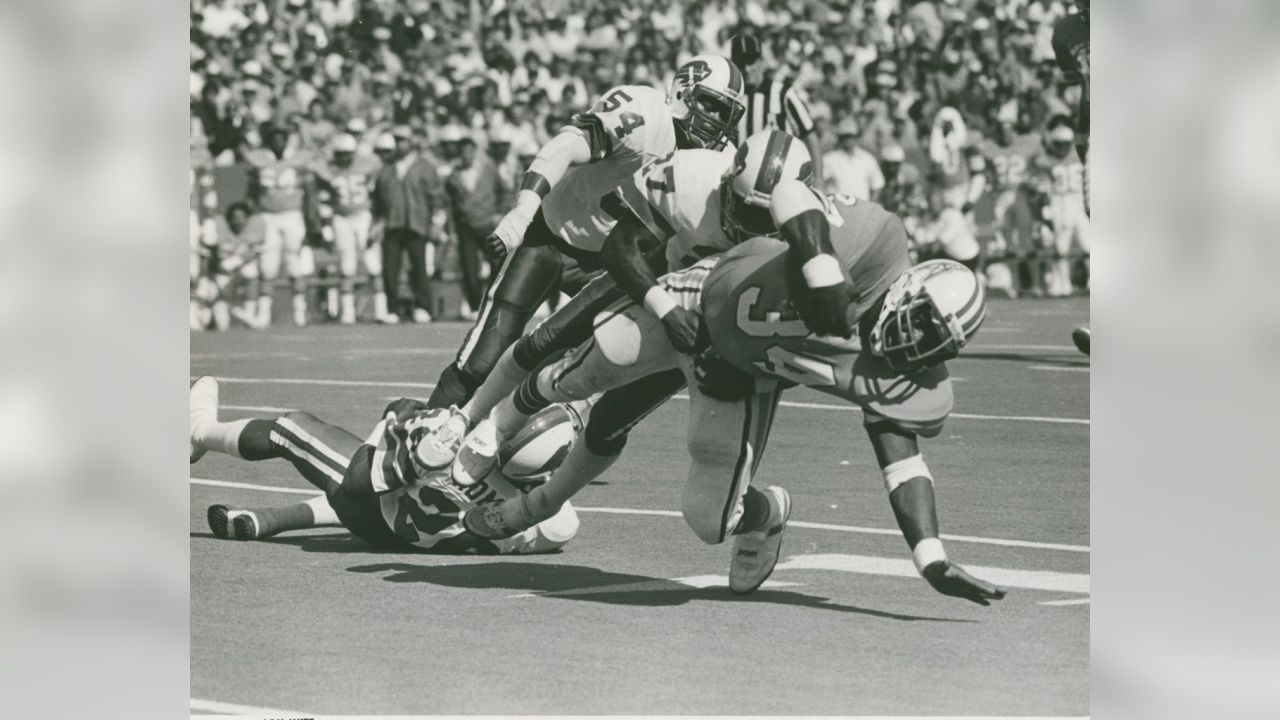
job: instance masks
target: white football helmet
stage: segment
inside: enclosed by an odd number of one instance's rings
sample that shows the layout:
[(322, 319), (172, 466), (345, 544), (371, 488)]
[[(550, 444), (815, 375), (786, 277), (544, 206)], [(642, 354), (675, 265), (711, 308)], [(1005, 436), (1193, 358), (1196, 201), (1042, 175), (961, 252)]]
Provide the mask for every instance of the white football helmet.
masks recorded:
[(355, 137), (348, 133), (341, 133), (336, 136), (333, 141), (332, 148), (333, 159), (340, 165), (344, 166), (350, 164), (358, 148), (358, 143)]
[(889, 288), (876, 323), (870, 333), (871, 353), (884, 359), (895, 372), (911, 373), (955, 357), (979, 329), (986, 316), (985, 291), (973, 272), (957, 261), (936, 259), (913, 266), (901, 274)]
[(526, 491), (543, 483), (560, 465), (584, 426), (578, 413), (568, 405), (556, 404), (548, 407), (536, 414), (514, 435), (505, 441), (499, 449), (498, 463), (501, 473), (517, 487)]
[(804, 143), (784, 131), (770, 129), (761, 131), (749, 137), (737, 149), (733, 169), (724, 176), (720, 191), (722, 228), (727, 236), (736, 243), (755, 236), (777, 237), (778, 233), (770, 209), (770, 197), (775, 186), (782, 180), (797, 180), (808, 183), (812, 173), (812, 158)]
[(696, 56), (684, 64), (676, 71), (668, 93), (667, 102), (676, 126), (684, 140), (680, 145), (720, 150), (728, 143), (746, 109), (745, 85), (742, 74), (732, 62), (718, 55), (705, 54)]

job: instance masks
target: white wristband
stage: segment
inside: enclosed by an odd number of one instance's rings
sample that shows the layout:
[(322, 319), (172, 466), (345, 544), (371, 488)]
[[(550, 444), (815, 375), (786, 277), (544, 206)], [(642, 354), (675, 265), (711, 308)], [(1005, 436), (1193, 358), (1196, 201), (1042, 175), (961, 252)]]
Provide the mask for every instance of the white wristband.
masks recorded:
[(809, 260), (802, 267), (802, 273), (809, 288), (813, 289), (837, 285), (845, 279), (839, 262), (835, 256), (823, 253)]
[(659, 285), (655, 285), (646, 292), (644, 299), (644, 305), (648, 311), (656, 317), (661, 320), (677, 306), (677, 303), (667, 291)]
[(912, 551), (913, 560), (918, 572), (923, 573), (924, 569), (934, 562), (946, 560), (947, 556), (940, 539), (935, 537), (920, 540)]

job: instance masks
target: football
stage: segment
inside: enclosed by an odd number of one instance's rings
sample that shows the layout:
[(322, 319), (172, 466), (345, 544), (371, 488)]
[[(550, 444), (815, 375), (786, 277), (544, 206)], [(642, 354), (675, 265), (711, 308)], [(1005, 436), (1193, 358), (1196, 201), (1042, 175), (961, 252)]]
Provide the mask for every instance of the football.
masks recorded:
[(580, 432), (582, 424), (575, 411), (564, 405), (557, 404), (540, 411), (500, 448), (498, 460), (501, 472), (516, 486), (526, 490), (543, 483), (558, 468)]

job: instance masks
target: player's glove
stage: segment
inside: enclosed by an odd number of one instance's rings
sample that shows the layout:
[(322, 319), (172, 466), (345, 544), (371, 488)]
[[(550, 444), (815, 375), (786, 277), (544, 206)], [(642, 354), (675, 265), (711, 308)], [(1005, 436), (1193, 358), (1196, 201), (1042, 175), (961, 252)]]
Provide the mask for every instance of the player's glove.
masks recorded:
[(926, 581), (941, 594), (964, 599), (985, 606), (990, 605), (990, 600), (1001, 600), (1006, 594), (1006, 589), (971, 576), (960, 566), (945, 559), (935, 561), (924, 568), (921, 573)]
[(694, 357), (695, 371), (695, 380), (699, 389), (704, 395), (723, 402), (737, 402), (750, 397), (755, 391), (755, 380), (748, 374), (733, 366), (713, 352), (705, 352)]

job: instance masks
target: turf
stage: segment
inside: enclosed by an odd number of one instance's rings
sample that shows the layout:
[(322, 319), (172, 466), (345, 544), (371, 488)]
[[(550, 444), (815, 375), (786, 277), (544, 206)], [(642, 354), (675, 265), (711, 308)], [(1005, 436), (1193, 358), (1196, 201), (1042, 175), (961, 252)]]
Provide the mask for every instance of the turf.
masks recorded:
[[(1070, 347), (1069, 330), (1089, 318), (1087, 300), (992, 302), (989, 320), (966, 356), (950, 364), (957, 392), (956, 413), (924, 452), (935, 477), (943, 533), (990, 541), (947, 540), (951, 558), (967, 565), (1038, 573), (988, 609), (936, 594), (922, 579), (877, 570), (879, 557), (902, 564), (910, 558), (901, 536), (866, 531), (896, 527), (857, 412), (847, 408), (785, 406), (780, 410), (758, 482), (787, 486), (795, 503), (779, 566), (768, 586), (743, 599), (727, 591), (728, 547), (701, 545), (678, 516), (612, 512), (617, 509), (674, 511), (687, 467), (683, 450), (687, 402), (674, 400), (636, 429), (622, 461), (578, 497), (582, 530), (561, 553), (537, 557), (447, 557), (376, 552), (339, 530), (308, 531), (253, 544), (216, 540), (205, 523), (208, 504), (275, 505), (302, 499), (279, 489), (311, 489), (285, 462), (249, 464), (210, 454), (191, 469), (191, 694), (197, 699), (318, 714), (882, 714), (1083, 715), (1088, 713), (1089, 360)], [(327, 326), (192, 335), (192, 375), (222, 376), (222, 419), (270, 416), (273, 408), (305, 409), (363, 436), (390, 398), (426, 395), (467, 329), (459, 323), (422, 326)], [(835, 406), (840, 401), (800, 388), (783, 401)], [(261, 490), (210, 485), (205, 480), (251, 483)]]

